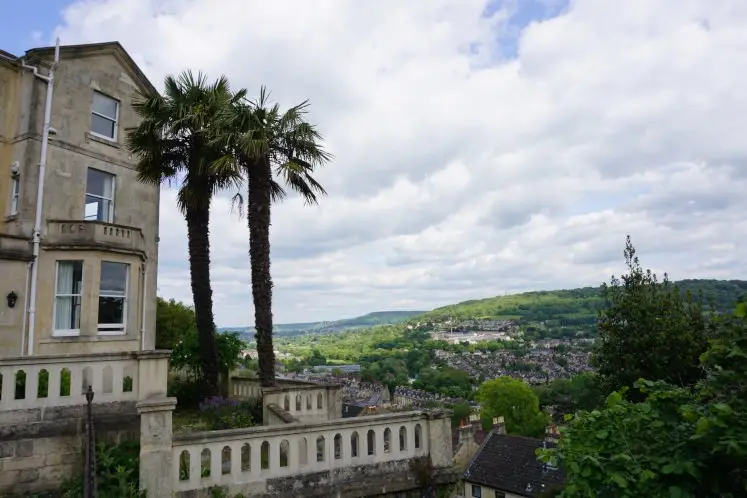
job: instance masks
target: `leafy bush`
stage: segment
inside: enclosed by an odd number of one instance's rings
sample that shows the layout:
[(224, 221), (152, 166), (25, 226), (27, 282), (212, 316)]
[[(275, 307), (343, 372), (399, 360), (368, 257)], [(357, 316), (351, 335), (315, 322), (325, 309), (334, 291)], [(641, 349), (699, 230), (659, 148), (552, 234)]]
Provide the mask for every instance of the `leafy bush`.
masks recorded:
[(178, 408), (196, 408), (203, 399), (207, 388), (205, 383), (201, 377), (193, 377), (173, 377), (169, 379), (168, 386), (168, 396), (177, 398), (178, 402)]
[(219, 397), (216, 396), (203, 401), (199, 406), (202, 417), (205, 419), (210, 430), (217, 430), (248, 427), (254, 425), (254, 420), (251, 413), (254, 411), (253, 403), (241, 402), (227, 398)]
[[(147, 495), (139, 490), (139, 454), (140, 446), (139, 441), (126, 441), (118, 444), (99, 444), (96, 449), (97, 463), (96, 473), (97, 491), (98, 496), (109, 498), (143, 498)], [(61, 490), (63, 498), (78, 498), (83, 496), (83, 484), (84, 476), (81, 474), (63, 483)]]

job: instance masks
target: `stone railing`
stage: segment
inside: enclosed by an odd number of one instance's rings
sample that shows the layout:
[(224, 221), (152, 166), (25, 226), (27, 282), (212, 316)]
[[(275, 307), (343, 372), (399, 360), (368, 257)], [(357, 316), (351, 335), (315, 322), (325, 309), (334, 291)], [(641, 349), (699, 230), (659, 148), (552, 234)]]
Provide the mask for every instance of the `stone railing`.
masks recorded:
[[(409, 462), (426, 456), (435, 467), (448, 468), (451, 463), (451, 442), (448, 416), (433, 416), (420, 412), (402, 413), (334, 420), (310, 424), (298, 423), (276, 426), (182, 434), (174, 435), (171, 451), (171, 485), (174, 492), (195, 492), (215, 486), (227, 486), (231, 494), (238, 492), (261, 495), (275, 491), (274, 487), (295, 486), (292, 482), (303, 482), (304, 475), (311, 474), (317, 477), (326, 473), (326, 481), (334, 480), (333, 472), (349, 480), (357, 477), (345, 474), (345, 469), (379, 466), (384, 474), (394, 468), (393, 463), (405, 468)], [(159, 493), (168, 492), (159, 482)]]
[(264, 425), (280, 424), (287, 423), (284, 417), (277, 414), (268, 409), (268, 405), (276, 405), (298, 422), (308, 423), (335, 418), (340, 418), (342, 409), (341, 386), (336, 384), (322, 384), (286, 379), (278, 379), (275, 387), (262, 388), (258, 379), (246, 377), (231, 376), (228, 391), (231, 398), (238, 399), (262, 399), (264, 409), (263, 414)]
[(97, 221), (73, 220), (47, 220), (47, 236), (45, 240), (45, 246), (55, 247), (60, 246), (66, 247), (117, 248), (139, 253), (144, 252), (144, 237), (140, 228), (113, 224)]
[(86, 404), (85, 392), (90, 384), (95, 394), (94, 403), (142, 400), (154, 395), (165, 396), (169, 351), (144, 351), (142, 352), (90, 354), (81, 355), (31, 356), (0, 359), (0, 413), (9, 411)]
[(260, 383), (258, 379), (249, 377), (233, 376), (230, 379), (229, 395), (233, 398), (238, 399), (262, 399), (262, 391)]

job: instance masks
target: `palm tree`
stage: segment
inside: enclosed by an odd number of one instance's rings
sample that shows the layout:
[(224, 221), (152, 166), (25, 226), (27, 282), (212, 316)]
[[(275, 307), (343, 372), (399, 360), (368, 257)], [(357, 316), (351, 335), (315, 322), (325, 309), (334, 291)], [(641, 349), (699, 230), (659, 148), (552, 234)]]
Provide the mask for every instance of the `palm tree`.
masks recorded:
[(203, 376), (205, 381), (206, 395), (218, 393), (218, 357), (216, 349), (210, 267), (209, 224), (211, 200), (217, 191), (240, 183), (240, 178), (227, 170), (218, 175), (210, 165), (224, 154), (211, 139), (217, 117), (222, 116), (228, 108), (245, 97), (243, 91), (232, 94), (225, 76), (208, 85), (206, 76), (200, 73), (195, 76), (188, 70), (177, 77), (166, 76), (164, 96), (157, 93), (138, 93), (133, 102), (133, 108), (142, 120), (136, 128), (128, 130), (128, 149), (138, 157), (138, 177), (140, 181), (159, 185), (163, 183), (178, 186), (177, 204), (186, 219), (191, 282)]
[[(272, 337), (273, 324), (272, 311), (272, 281), (270, 267), (270, 242), (271, 202), (282, 200), (287, 193), (282, 184), (299, 194), (308, 205), (318, 204), (318, 197), (326, 194), (324, 188), (312, 176), (315, 169), (327, 163), (332, 157), (321, 145), (322, 137), (313, 125), (304, 120), (309, 104), (307, 100), (281, 113), (278, 103), (270, 106), (268, 92), (262, 86), (258, 100), (237, 102), (223, 121), (223, 131), (217, 141), (230, 152), (214, 164), (216, 171), (226, 175), (241, 173), (247, 183), (246, 211), (249, 230), (249, 246), (259, 372), (261, 386), (266, 387), (275, 385), (275, 361)], [(237, 194), (236, 201), (243, 207), (243, 197)]]

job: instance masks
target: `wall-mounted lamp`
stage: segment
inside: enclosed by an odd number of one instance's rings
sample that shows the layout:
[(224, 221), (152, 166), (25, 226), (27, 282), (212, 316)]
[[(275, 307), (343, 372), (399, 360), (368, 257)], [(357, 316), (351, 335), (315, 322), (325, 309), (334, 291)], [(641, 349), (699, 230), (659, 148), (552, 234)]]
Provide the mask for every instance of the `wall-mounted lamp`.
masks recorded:
[(8, 307), (10, 308), (14, 308), (17, 302), (18, 296), (14, 291), (12, 291), (6, 295), (7, 303)]

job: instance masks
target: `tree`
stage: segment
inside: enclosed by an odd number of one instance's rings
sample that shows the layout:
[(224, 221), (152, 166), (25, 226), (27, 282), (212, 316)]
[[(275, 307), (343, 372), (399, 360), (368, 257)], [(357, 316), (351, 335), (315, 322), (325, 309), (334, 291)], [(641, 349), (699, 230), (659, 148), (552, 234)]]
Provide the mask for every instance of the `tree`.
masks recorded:
[[(318, 204), (318, 196), (327, 194), (324, 189), (312, 176), (315, 170), (329, 161), (331, 157), (321, 145), (322, 138), (314, 126), (304, 120), (309, 106), (308, 100), (281, 113), (278, 103), (270, 106), (268, 92), (263, 86), (258, 100), (250, 102), (241, 101), (232, 106), (232, 112), (224, 116), (222, 133), (218, 141), (232, 152), (216, 162), (218, 171), (226, 171), (228, 175), (243, 174), (247, 184), (246, 209), (249, 231), (252, 288), (255, 316), (256, 341), (259, 364), (259, 377), (263, 387), (275, 385), (275, 360), (272, 336), (273, 329), (272, 310), (272, 281), (270, 267), (270, 243), (269, 236), (272, 202), (283, 199), (287, 194), (281, 182), (300, 195), (307, 204)], [(238, 205), (243, 206), (243, 198), (237, 196)]]
[(472, 412), (471, 406), (466, 402), (458, 402), (452, 406), (452, 426), (457, 427), (463, 420), (468, 419)]
[(184, 304), (173, 299), (167, 301), (160, 297), (157, 297), (156, 326), (156, 349), (173, 349), (175, 345), (186, 335), (196, 335), (196, 326), (194, 309)]
[[(625, 387), (631, 387), (638, 379), (661, 380), (675, 385), (686, 386), (694, 384), (703, 374), (698, 363), (699, 356), (706, 350), (708, 336), (707, 323), (702, 305), (702, 298), (694, 299), (689, 293), (683, 298), (677, 286), (670, 283), (666, 274), (661, 284), (651, 270), (642, 270), (629, 236), (624, 253), (628, 272), (619, 279), (612, 277), (610, 285), (602, 285), (607, 307), (599, 312), (597, 349), (593, 357), (593, 361), (604, 381), (608, 392)], [(633, 396), (639, 396), (634, 388), (628, 392)]]
[(518, 379), (504, 376), (493, 380), (489, 380), (483, 383), (478, 390), (476, 396), (482, 407), (482, 418), (489, 421), (494, 417), (504, 416), (507, 433), (533, 437), (540, 437), (544, 435), (550, 417), (539, 409), (539, 400), (528, 384)]
[[(203, 380), (200, 347), (196, 326), (195, 312), (193, 308), (173, 299), (167, 301), (158, 296), (157, 301), (156, 326), (156, 342), (159, 348), (171, 349), (172, 353), (170, 362), (172, 367), (184, 371), (193, 378)], [(251, 365), (249, 360), (241, 358), (241, 353), (247, 346), (246, 342), (241, 339), (237, 333), (216, 334), (215, 341), (218, 365), (218, 370), (222, 373), (227, 373), (242, 363)]]
[(225, 77), (221, 77), (214, 84), (208, 84), (206, 76), (186, 71), (178, 77), (166, 76), (164, 96), (157, 93), (138, 93), (133, 102), (133, 108), (142, 120), (136, 128), (128, 130), (127, 147), (138, 159), (137, 170), (140, 181), (159, 185), (163, 183), (179, 185), (177, 204), (186, 219), (191, 283), (198, 335), (202, 374), (205, 378), (208, 394), (218, 393), (218, 362), (215, 341), (215, 327), (212, 306), (212, 291), (210, 279), (209, 218), (212, 197), (219, 190), (236, 184), (239, 175), (229, 170), (217, 171), (211, 166), (224, 152), (212, 141), (216, 120), (238, 99), (244, 98), (244, 91), (233, 94)]
[(716, 336), (700, 359), (705, 375), (693, 388), (673, 386), (660, 381), (639, 380), (634, 386), (646, 397), (638, 403), (624, 398), (626, 387), (609, 395), (605, 408), (576, 414), (562, 430), (558, 449), (541, 451), (543, 460), (561, 464), (566, 472), (566, 485), (562, 497), (616, 497), (665, 496), (685, 498), (708, 497), (735, 498), (747, 495), (747, 319), (738, 311), (737, 316), (713, 319)]

